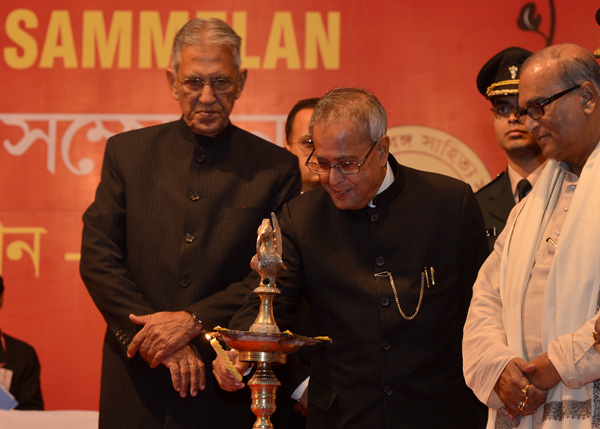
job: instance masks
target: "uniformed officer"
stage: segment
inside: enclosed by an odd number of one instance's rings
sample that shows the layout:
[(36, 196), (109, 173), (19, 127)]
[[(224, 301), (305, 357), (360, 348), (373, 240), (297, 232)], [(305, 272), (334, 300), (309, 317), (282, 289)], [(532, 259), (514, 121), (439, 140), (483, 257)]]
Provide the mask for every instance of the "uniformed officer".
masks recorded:
[(545, 160), (541, 150), (533, 136), (517, 120), (515, 114), (517, 110), (519, 75), (521, 66), (525, 59), (531, 55), (530, 51), (517, 47), (510, 47), (496, 54), (483, 66), (477, 77), (477, 86), (480, 93), (492, 102), (493, 123), (498, 144), (506, 153), (508, 167), (492, 181), (477, 192), (476, 197), (483, 213), (490, 249), (492, 251), (496, 238), (504, 227), (510, 211), (530, 190), (540, 173)]

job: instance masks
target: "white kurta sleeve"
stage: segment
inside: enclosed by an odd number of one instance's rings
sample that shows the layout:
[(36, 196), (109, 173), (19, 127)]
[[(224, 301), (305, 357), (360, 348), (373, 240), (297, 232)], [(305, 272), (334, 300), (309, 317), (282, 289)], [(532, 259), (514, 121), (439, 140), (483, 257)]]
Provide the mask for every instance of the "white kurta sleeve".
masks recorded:
[(578, 330), (570, 334), (561, 336), (557, 339), (549, 343), (548, 350), (548, 357), (555, 367), (565, 385), (572, 389), (578, 389), (590, 382), (600, 378), (600, 346), (593, 339), (594, 324), (597, 316), (589, 320)]
[(464, 329), (463, 346), (463, 367), (466, 383), (480, 400), (491, 408), (499, 408), (504, 406), (493, 389), (502, 372), (510, 360), (518, 356), (507, 347), (506, 337), (502, 317), (502, 304), (499, 287), (499, 270), (502, 251), (509, 223), (497, 240), (493, 252), (487, 259), (480, 270), (473, 289), (473, 295)]

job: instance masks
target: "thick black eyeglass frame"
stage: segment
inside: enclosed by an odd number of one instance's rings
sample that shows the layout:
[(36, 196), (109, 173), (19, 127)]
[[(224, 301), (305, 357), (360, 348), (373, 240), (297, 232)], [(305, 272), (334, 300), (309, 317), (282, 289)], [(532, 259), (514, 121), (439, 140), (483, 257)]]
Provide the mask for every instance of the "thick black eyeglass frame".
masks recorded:
[(528, 116), (534, 120), (537, 120), (543, 117), (545, 114), (543, 107), (553, 102), (574, 90), (579, 88), (582, 85), (580, 84), (569, 88), (540, 101), (532, 104), (524, 109), (516, 112), (515, 114), (517, 121), (523, 125), (525, 124), (525, 116)]

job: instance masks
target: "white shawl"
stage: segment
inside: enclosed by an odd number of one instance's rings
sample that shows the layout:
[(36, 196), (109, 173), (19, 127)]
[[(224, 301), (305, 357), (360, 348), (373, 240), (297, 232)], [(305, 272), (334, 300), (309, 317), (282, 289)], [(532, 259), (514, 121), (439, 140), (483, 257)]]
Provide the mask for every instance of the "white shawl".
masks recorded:
[[(549, 272), (544, 298), (542, 322), (542, 350), (547, 351), (550, 342), (577, 330), (597, 313), (600, 278), (600, 164), (598, 160), (600, 152), (600, 143), (587, 161), (582, 172), (561, 232), (552, 267)], [(522, 205), (508, 234), (501, 261), (500, 272), (500, 292), (503, 304), (503, 320), (509, 349), (524, 357), (522, 333), (522, 304), (537, 250), (541, 242), (545, 240), (543, 236), (558, 199), (565, 173), (559, 166), (557, 161), (551, 160), (545, 168), (532, 191)], [(544, 410), (543, 429), (566, 428), (600, 428), (600, 404), (599, 391), (594, 395), (593, 383), (589, 383), (579, 389), (570, 389), (560, 382), (548, 395)], [(502, 417), (496, 423), (496, 428), (507, 427), (532, 428), (532, 417), (525, 417), (511, 423)]]

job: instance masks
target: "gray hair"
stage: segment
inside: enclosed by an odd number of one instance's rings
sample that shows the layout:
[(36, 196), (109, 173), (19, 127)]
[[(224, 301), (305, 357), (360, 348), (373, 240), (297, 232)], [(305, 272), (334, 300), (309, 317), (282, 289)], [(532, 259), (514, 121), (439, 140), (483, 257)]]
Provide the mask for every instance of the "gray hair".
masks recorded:
[(219, 45), (225, 46), (230, 49), (236, 65), (239, 68), (241, 64), (241, 56), (240, 52), (241, 46), (241, 39), (230, 26), (220, 19), (214, 18), (207, 19), (199, 18), (195, 18), (186, 23), (177, 33), (175, 37), (172, 52), (172, 68), (177, 73), (180, 60), (180, 55), (181, 49), (185, 46), (196, 46)]
[(347, 119), (354, 123), (359, 134), (365, 138), (374, 141), (378, 141), (387, 133), (387, 116), (385, 110), (377, 98), (372, 94), (362, 89), (354, 88), (339, 88), (330, 91), (320, 99), (316, 106), (309, 125), (309, 134), (312, 136), (314, 124), (331, 120)]
[(523, 63), (522, 69), (524, 69), (532, 62), (537, 60), (546, 59), (555, 60), (559, 67), (559, 73), (558, 77), (563, 84), (567, 87), (571, 87), (579, 85), (586, 81), (592, 82), (597, 89), (600, 90), (600, 66), (592, 53), (586, 49), (576, 45), (568, 44), (561, 44), (547, 47), (535, 53), (531, 56)]

